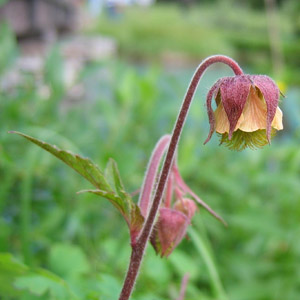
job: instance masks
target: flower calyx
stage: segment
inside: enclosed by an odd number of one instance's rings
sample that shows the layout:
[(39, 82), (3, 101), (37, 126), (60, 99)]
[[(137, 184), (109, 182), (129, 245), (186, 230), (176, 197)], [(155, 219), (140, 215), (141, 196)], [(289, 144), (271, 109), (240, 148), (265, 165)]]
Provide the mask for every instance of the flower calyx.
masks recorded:
[(221, 218), (186, 185), (179, 172), (178, 168), (175, 163), (169, 176), (164, 196), (162, 205), (159, 210), (159, 216), (152, 232), (152, 235), (150, 240), (156, 252), (162, 256), (169, 256), (186, 235), (187, 229), (190, 224), (192, 219), (198, 208), (197, 207), (196, 202), (197, 202), (206, 208), (213, 215), (224, 223), (225, 223)]
[[(205, 142), (206, 143), (210, 140), (214, 130), (221, 136), (221, 143), (226, 144), (230, 149), (239, 151), (248, 147), (253, 149), (262, 147), (271, 142), (271, 136), (275, 134), (276, 130), (283, 130), (282, 119), (282, 112), (278, 106), (280, 92), (278, 87), (270, 77), (263, 75), (243, 75), (245, 74), (231, 77), (225, 77), (217, 81), (209, 91), (207, 97), (206, 103), (210, 126), (209, 135)], [(214, 96), (217, 107), (214, 112), (212, 108), (212, 99)]]

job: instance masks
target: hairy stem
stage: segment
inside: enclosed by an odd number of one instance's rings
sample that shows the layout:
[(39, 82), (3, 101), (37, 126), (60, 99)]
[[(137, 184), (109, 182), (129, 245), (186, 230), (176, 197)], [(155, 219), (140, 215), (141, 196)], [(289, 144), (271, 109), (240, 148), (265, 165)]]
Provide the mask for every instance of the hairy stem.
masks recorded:
[(146, 173), (142, 187), (141, 194), (140, 192), (139, 206), (141, 210), (142, 215), (146, 218), (147, 216), (148, 208), (151, 198), (151, 196), (153, 189), (159, 166), (160, 163), (165, 152), (170, 141), (171, 136), (169, 135), (164, 135), (157, 143), (150, 158)]
[(120, 296), (118, 300), (128, 300), (132, 292), (137, 276), (144, 253), (147, 242), (149, 239), (160, 204), (165, 187), (172, 164), (178, 143), (187, 114), (196, 89), (200, 79), (209, 66), (215, 63), (223, 63), (232, 68), (233, 72), (237, 75), (243, 74), (242, 70), (235, 61), (228, 57), (220, 55), (216, 55), (207, 58), (200, 64), (195, 72), (187, 90), (186, 94), (174, 127), (171, 139), (166, 156), (151, 208), (140, 235), (136, 243), (132, 249), (132, 253), (128, 270)]
[(185, 296), (185, 294), (189, 278), (189, 274), (187, 273), (186, 273), (183, 278), (181, 283), (181, 287), (179, 297), (178, 296), (177, 300), (184, 300)]

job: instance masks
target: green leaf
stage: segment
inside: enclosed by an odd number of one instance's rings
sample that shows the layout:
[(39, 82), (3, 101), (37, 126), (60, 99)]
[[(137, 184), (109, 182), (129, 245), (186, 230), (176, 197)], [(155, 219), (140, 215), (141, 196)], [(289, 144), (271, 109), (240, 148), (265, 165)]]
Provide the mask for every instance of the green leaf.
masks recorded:
[(16, 290), (13, 284), (16, 278), (27, 273), (29, 269), (28, 268), (28, 267), (21, 263), (16, 260), (11, 254), (5, 253), (1, 253), (0, 256), (0, 295), (14, 297), (20, 294), (21, 293), (17, 290)]
[(98, 166), (93, 163), (90, 159), (81, 157), (81, 156), (72, 153), (68, 151), (62, 150), (55, 146), (39, 140), (22, 133), (14, 131), (9, 132), (11, 133), (15, 133), (23, 137), (49, 152), (61, 160), (85, 178), (90, 182), (97, 188), (106, 191), (112, 191), (103, 174), (100, 170)]
[(133, 201), (130, 195), (125, 192), (124, 186), (121, 179), (120, 173), (118, 169), (117, 164), (113, 159), (110, 159), (106, 167), (105, 172), (105, 176), (110, 183), (114, 190), (114, 193), (107, 192), (102, 190), (86, 190), (80, 192), (87, 192), (95, 194), (99, 196), (104, 197), (110, 200), (114, 206), (118, 208), (118, 209), (124, 217), (129, 227), (132, 242), (133, 240), (134, 242), (141, 229), (144, 222), (144, 218), (141, 213), (139, 207)]
[(110, 158), (105, 170), (105, 173), (106, 177), (110, 178), (111, 185), (114, 187), (114, 191), (122, 198), (124, 199), (125, 198), (130, 197), (125, 191), (124, 186), (121, 179), (119, 170), (118, 169), (116, 162), (111, 158)]
[(104, 197), (111, 201), (111, 202), (121, 213), (124, 217), (127, 223), (129, 228), (132, 241), (134, 241), (137, 236), (139, 233), (142, 227), (144, 220), (143, 216), (142, 216), (139, 208), (131, 199), (129, 195), (129, 198), (125, 197), (123, 199), (117, 195), (115, 194), (100, 190), (84, 190), (79, 192), (80, 193), (89, 192), (87, 193), (92, 193), (99, 196)]
[[(0, 253), (0, 300), (1, 296), (10, 298), (9, 297), (25, 299), (36, 299), (38, 295), (38, 299), (49, 299), (49, 297), (45, 298), (40, 296), (48, 296), (49, 294), (53, 297), (51, 299), (63, 300), (68, 299), (77, 299), (77, 297), (73, 294), (64, 280), (49, 271), (42, 269), (31, 269), (25, 265), (19, 262), (9, 253)], [(32, 298), (27, 297), (28, 293), (34, 294)]]
[(35, 144), (39, 146), (52, 154), (61, 160), (85, 178), (96, 187), (102, 190), (111, 191), (111, 187), (109, 185), (106, 181), (104, 176), (97, 165), (96, 165), (88, 158), (84, 158), (76, 154), (74, 154), (68, 151), (62, 150), (55, 146), (41, 141), (25, 134), (20, 132), (12, 131), (9, 133), (15, 133), (25, 138)]
[(141, 214), (140, 209), (132, 200), (131, 196), (127, 193), (125, 191), (124, 186), (121, 179), (120, 173), (117, 166), (116, 162), (112, 159), (110, 159), (106, 168), (106, 173), (108, 174), (112, 174), (112, 179), (113, 177), (115, 191), (119, 196), (122, 200), (122, 203), (126, 204), (126, 212), (129, 217), (128, 223), (130, 230), (131, 236), (134, 240), (139, 233), (141, 229), (144, 222), (144, 218)]
[(84, 190), (77, 192), (80, 193), (90, 193), (103, 197), (107, 199), (119, 210), (126, 220), (127, 221), (129, 221), (130, 220), (129, 215), (128, 208), (126, 204), (122, 199), (122, 198), (117, 195), (113, 192), (109, 192), (97, 189), (98, 190)]
[(104, 175), (101, 171), (98, 166), (94, 164), (91, 160), (61, 149), (54, 145), (49, 144), (27, 135), (19, 132), (13, 131), (9, 133), (15, 133), (23, 137), (49, 152), (61, 160), (93, 184), (98, 189), (94, 190), (86, 190), (79, 192), (89, 192), (105, 198), (109, 200), (121, 213), (124, 217), (129, 227), (132, 241), (134, 241), (141, 230), (144, 220), (139, 208), (133, 201), (130, 195), (126, 193), (120, 175), (116, 162), (110, 158)]
[[(51, 295), (51, 299), (63, 300), (67, 299), (71, 299), (70, 292), (67, 285), (65, 281), (53, 274), (45, 270), (40, 269), (28, 275), (22, 276), (16, 279), (15, 284), (16, 288), (28, 291), (36, 296), (40, 296), (44, 295), (48, 293)], [(74, 295), (71, 296), (74, 297)]]
[(87, 259), (85, 255), (79, 247), (73, 245), (63, 244), (57, 244), (52, 247), (50, 253), (49, 260), (49, 264), (52, 271), (61, 276), (65, 278), (69, 278), (79, 276), (86, 273), (90, 270), (90, 266)]

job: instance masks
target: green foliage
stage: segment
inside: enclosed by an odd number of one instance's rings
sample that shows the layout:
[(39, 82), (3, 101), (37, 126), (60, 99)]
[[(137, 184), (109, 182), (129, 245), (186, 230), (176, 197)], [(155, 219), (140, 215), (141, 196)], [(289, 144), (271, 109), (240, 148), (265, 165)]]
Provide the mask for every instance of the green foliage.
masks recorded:
[[(119, 19), (113, 19), (102, 15), (97, 25), (90, 29), (93, 33), (99, 33), (112, 36), (116, 39), (119, 45), (119, 52), (122, 57), (128, 57), (140, 60), (161, 61), (169, 66), (178, 66), (193, 62), (198, 63), (198, 61), (209, 55), (221, 52), (227, 55), (240, 58), (240, 63), (251, 67), (257, 73), (272, 72), (272, 66), (268, 24), (265, 9), (256, 10), (257, 4), (264, 9), (264, 0), (243, 1), (227, 0), (216, 3), (200, 3), (184, 10), (180, 6), (173, 4), (159, 4), (146, 9), (137, 7), (127, 9)], [(295, 84), (299, 84), (299, 69), (300, 65), (299, 58), (299, 4), (297, 0), (284, 1), (279, 7), (277, 17), (280, 34), (280, 46), (284, 55), (285, 69), (280, 79)]]
[[(92, 30), (108, 35), (114, 36), (120, 44), (120, 53), (126, 56), (145, 58), (155, 60), (162, 58), (171, 59), (174, 57), (179, 59), (190, 60), (213, 53), (217, 53), (222, 45), (224, 54), (230, 55), (233, 54), (233, 50), (226, 42), (220, 34), (214, 30), (212, 30), (205, 23), (209, 17), (205, 16), (205, 12), (199, 17), (199, 10), (195, 9), (188, 11), (181, 11), (177, 6), (171, 5), (157, 5), (146, 10), (137, 7), (126, 11), (122, 19), (116, 21), (107, 17), (102, 17), (99, 21), (98, 27)], [(190, 55), (185, 59), (184, 54)]]
[(125, 219), (129, 227), (132, 239), (135, 239), (141, 229), (144, 220), (137, 205), (133, 202), (129, 194), (125, 192), (123, 184), (120, 177), (116, 162), (110, 159), (105, 172), (112, 181), (111, 182), (112, 186), (109, 184), (104, 174), (90, 159), (81, 157), (70, 152), (62, 150), (55, 146), (44, 142), (19, 132), (10, 132), (15, 133), (23, 137), (49, 152), (72, 168), (85, 178), (97, 188), (97, 190), (86, 190), (86, 191), (107, 199), (119, 210)]
[(64, 89), (65, 88), (63, 83), (64, 81), (63, 77), (64, 69), (64, 64), (58, 47), (54, 47), (50, 52), (48, 56), (45, 61), (45, 83), (49, 85), (53, 92), (53, 96), (57, 97), (61, 97), (63, 95)]
[(57, 244), (52, 247), (49, 256), (49, 266), (52, 271), (61, 276), (65, 278), (69, 278), (76, 277), (88, 273), (90, 270), (90, 266), (88, 261), (86, 257), (80, 248), (72, 245), (61, 244)]
[(11, 66), (17, 54), (16, 51), (16, 41), (12, 31), (11, 30), (7, 24), (1, 23), (0, 26), (0, 39), (1, 43), (0, 54), (0, 75), (10, 66)]
[(9, 132), (11, 133), (15, 133), (25, 138), (39, 146), (52, 154), (64, 162), (89, 181), (96, 187), (105, 191), (112, 192), (111, 188), (107, 182), (103, 174), (98, 167), (91, 162), (88, 158), (83, 158), (70, 152), (62, 150), (57, 147), (41, 141), (27, 135), (17, 132)]
[[(119, 213), (108, 203), (89, 193), (78, 194), (74, 192), (87, 188), (86, 182), (44, 151), (13, 135), (6, 134), (8, 130), (21, 130), (77, 154), (81, 148), (95, 162), (52, 148), (68, 162), (79, 163), (77, 171), (81, 172), (92, 163), (92, 174), (98, 170), (94, 165), (105, 166), (110, 156), (117, 161), (126, 190), (132, 192), (140, 188), (147, 161), (153, 147), (160, 136), (171, 131), (187, 85), (194, 69), (163, 71), (158, 68), (134, 67), (120, 61), (89, 64), (81, 73), (78, 80), (85, 90), (85, 98), (77, 102), (70, 100), (64, 87), (61, 94), (50, 88), (48, 97), (41, 95), (34, 79), (29, 76), (12, 90), (3, 90), (0, 94), (0, 247), (0, 297), (5, 300), (68, 299), (92, 300), (99, 299), (117, 299), (128, 263), (130, 249), (127, 228)], [(271, 145), (256, 151), (232, 152), (221, 146), (215, 136), (207, 146), (202, 145), (208, 132), (208, 123), (203, 103), (207, 88), (221, 76), (232, 74), (226, 69), (214, 69), (206, 73), (191, 109), (178, 151), (180, 168), (186, 182), (230, 224), (226, 229), (201, 208), (195, 215), (193, 228), (206, 247), (216, 267), (223, 287), (230, 300), (250, 299), (263, 300), (285, 299), (298, 300), (300, 292), (300, 248), (297, 238), (299, 234), (300, 194), (299, 185), (300, 165), (299, 142), (300, 90), (289, 88), (281, 105), (284, 113), (285, 130), (274, 138)], [(132, 300), (177, 299), (183, 271), (191, 273), (186, 300), (216, 300), (212, 279), (207, 268), (208, 259), (200, 253), (191, 237), (181, 243), (168, 259), (162, 261), (149, 246)], [(112, 160), (108, 172), (101, 172), (117, 200), (125, 195)], [(102, 177), (83, 175), (96, 184)], [(26, 243), (30, 259), (27, 263), (23, 243)]]
[(5, 4), (8, 0), (1, 0), (0, 2), (0, 6)]
[(19, 296), (23, 299), (28, 298), (28, 292), (32, 295), (38, 297), (35, 299), (49, 299), (43, 296), (49, 295), (53, 299), (71, 299), (67, 284), (60, 278), (48, 271), (40, 269), (32, 270), (26, 266), (20, 263), (11, 256), (13, 255), (4, 253), (0, 255), (0, 277), (1, 281), (0, 286), (0, 295), (7, 297), (15, 297)]
[(40, 299), (60, 299), (64, 300), (68, 299), (72, 299), (68, 293), (65, 284), (61, 279), (54, 275), (46, 271), (40, 271), (35, 273), (24, 276), (18, 277), (14, 284), (16, 288), (22, 291), (27, 291)]
[(12, 255), (7, 253), (8, 254), (0, 254), (0, 286), (1, 294), (3, 295), (12, 296), (16, 296), (20, 293), (15, 289), (14, 288), (14, 282), (17, 277), (27, 273), (28, 269), (26, 266), (20, 263), (16, 260), (14, 259)]

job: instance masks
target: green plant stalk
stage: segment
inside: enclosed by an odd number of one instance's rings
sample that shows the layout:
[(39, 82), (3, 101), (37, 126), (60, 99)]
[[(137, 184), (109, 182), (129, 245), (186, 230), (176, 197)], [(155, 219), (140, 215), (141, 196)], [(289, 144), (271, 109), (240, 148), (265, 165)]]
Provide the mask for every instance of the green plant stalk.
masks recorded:
[(189, 227), (188, 231), (188, 235), (189, 235), (196, 248), (196, 249), (202, 257), (207, 268), (209, 275), (211, 279), (212, 286), (215, 293), (216, 298), (219, 300), (228, 300), (228, 298), (224, 289), (218, 273), (218, 271), (211, 253), (207, 246), (205, 242), (197, 232), (191, 227)]
[(21, 191), (20, 189), (21, 197), (20, 195), (21, 201), (21, 213), (20, 218), (21, 232), (22, 252), (24, 263), (30, 266), (32, 261), (30, 250), (30, 231), (31, 209), (32, 188), (33, 174), (33, 170), (37, 155), (37, 151), (33, 151), (30, 148), (27, 158), (27, 168), (21, 184)]
[(22, 248), (22, 252), (24, 263), (29, 265), (31, 264), (31, 260), (29, 240), (30, 223), (31, 215), (31, 194), (32, 178), (31, 173), (27, 172), (21, 183), (21, 216), (20, 214), (21, 220), (20, 219), (21, 229), (21, 236)]
[(4, 164), (3, 168), (5, 171), (5, 176), (1, 184), (0, 197), (0, 212), (1, 216), (5, 205), (6, 198), (7, 200), (8, 198), (8, 196), (11, 188), (12, 188), (14, 180), (14, 173), (11, 168), (12, 167), (7, 165), (5, 166)]

